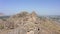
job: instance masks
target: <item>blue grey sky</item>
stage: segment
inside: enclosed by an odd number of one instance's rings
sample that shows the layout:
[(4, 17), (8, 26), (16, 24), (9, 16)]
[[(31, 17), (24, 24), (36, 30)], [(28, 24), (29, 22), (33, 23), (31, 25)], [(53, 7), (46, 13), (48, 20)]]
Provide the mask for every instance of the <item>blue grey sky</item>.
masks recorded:
[(29, 12), (36, 11), (37, 14), (42, 15), (60, 15), (60, 0), (0, 0), (0, 13), (3, 13), (7, 15), (12, 15), (16, 13), (18, 13), (22, 11), (28, 11)]

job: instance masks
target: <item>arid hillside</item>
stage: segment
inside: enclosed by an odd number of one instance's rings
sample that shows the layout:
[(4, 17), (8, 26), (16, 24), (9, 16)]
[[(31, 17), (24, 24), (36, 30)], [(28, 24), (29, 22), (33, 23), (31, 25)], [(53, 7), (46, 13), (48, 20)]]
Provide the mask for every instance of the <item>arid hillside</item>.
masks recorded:
[(0, 19), (0, 34), (60, 34), (60, 23), (57, 22), (52, 20), (53, 19), (48, 19), (47, 17), (43, 17), (39, 16), (34, 12), (30, 13), (26, 12), (22, 12), (11, 16), (5, 20)]

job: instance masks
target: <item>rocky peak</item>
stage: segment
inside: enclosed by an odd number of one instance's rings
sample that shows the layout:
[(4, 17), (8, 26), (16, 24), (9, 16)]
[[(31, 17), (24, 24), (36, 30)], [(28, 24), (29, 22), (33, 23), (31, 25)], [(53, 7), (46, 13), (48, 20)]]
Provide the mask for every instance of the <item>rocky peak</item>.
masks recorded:
[(34, 11), (30, 14), (33, 16), (37, 16), (36, 12)]

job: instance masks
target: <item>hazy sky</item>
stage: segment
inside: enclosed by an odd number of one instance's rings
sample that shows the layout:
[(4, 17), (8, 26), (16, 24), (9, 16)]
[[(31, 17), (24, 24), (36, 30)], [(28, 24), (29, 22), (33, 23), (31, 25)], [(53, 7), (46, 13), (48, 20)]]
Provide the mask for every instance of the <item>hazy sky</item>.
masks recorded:
[(30, 12), (34, 11), (33, 10), (37, 12), (38, 14), (43, 15), (60, 15), (60, 0), (0, 0), (0, 13), (3, 13), (7, 15), (11, 15), (22, 11), (24, 10)]

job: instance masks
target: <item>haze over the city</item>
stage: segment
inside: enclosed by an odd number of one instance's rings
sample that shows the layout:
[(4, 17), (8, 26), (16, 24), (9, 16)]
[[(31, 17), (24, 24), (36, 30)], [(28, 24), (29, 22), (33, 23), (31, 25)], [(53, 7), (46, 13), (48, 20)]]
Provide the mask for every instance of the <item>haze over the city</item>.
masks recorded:
[(60, 0), (0, 0), (0, 13), (3, 13), (7, 15), (14, 15), (12, 14), (18, 13), (22, 11), (30, 11), (28, 12), (36, 11), (37, 14), (42, 15), (60, 15)]

